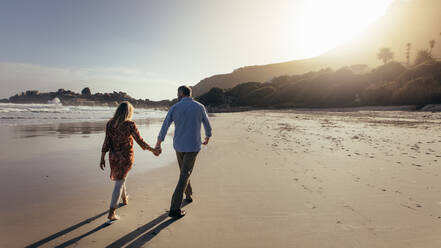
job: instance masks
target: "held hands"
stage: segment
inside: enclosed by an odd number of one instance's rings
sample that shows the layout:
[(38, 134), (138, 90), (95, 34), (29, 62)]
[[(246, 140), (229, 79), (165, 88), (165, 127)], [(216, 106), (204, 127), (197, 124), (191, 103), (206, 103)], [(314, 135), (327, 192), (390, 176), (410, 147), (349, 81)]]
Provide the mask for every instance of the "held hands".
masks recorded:
[(156, 147), (152, 150), (154, 151), (152, 151), (155, 156), (159, 156), (162, 152), (162, 148), (159, 146), (160, 147)]
[(153, 148), (149, 146), (148, 146), (143, 150), (148, 150), (152, 152), (155, 156), (159, 156), (161, 154), (162, 150), (160, 146), (160, 144), (158, 147), (158, 145), (154, 148)]
[[(155, 148), (150, 147), (149, 145), (147, 148), (147, 150), (151, 151), (155, 156), (159, 156), (162, 152), (161, 143), (163, 142), (160, 140), (158, 140), (156, 144)], [(208, 145), (210, 137), (205, 137), (205, 140), (201, 143), (204, 145)]]
[(159, 156), (162, 152), (161, 143), (163, 142), (159, 139), (158, 139), (154, 149), (152, 150), (154, 151), (152, 151), (155, 156)]

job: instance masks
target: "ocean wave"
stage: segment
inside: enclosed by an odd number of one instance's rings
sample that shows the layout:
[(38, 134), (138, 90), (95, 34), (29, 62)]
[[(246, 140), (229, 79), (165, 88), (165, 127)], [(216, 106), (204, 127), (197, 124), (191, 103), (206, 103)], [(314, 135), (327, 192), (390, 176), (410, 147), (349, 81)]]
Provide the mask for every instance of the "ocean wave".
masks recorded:
[[(116, 108), (115, 107), (93, 106), (64, 106), (57, 104), (22, 104), (0, 103), (0, 124), (13, 125), (21, 124), (56, 123), (70, 121), (68, 122), (85, 121), (102, 121), (111, 118)], [(136, 108), (134, 114), (134, 119), (157, 119), (165, 117), (166, 112), (161, 110)]]

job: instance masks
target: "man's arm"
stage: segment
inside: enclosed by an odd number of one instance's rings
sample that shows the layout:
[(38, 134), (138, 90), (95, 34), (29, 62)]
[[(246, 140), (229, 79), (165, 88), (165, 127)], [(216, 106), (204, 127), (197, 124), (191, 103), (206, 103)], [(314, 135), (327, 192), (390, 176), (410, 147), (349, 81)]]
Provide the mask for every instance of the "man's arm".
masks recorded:
[(212, 130), (205, 107), (202, 106), (203, 109), (202, 114), (202, 122), (204, 127), (205, 133), (205, 137), (206, 135), (204, 142), (201, 144), (207, 145), (209, 140), (212, 135)]
[(155, 148), (158, 152), (158, 156), (160, 152), (161, 154), (161, 144), (164, 140), (168, 130), (170, 126), (173, 121), (172, 114), (174, 107), (172, 107), (168, 112), (162, 126), (158, 136), (157, 142)]

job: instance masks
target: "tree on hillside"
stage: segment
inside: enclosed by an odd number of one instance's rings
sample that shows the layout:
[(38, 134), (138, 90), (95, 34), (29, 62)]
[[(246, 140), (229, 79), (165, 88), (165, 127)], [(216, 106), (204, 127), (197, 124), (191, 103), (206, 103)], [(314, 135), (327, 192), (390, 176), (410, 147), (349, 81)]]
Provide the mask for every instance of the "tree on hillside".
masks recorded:
[(212, 88), (211, 90), (195, 99), (207, 106), (212, 106), (212, 107), (221, 105), (226, 103), (225, 94), (224, 95), (224, 90), (219, 88)]
[(435, 45), (435, 40), (431, 40), (429, 41), (430, 51), (429, 51), (431, 55), (432, 53), (432, 51)]
[(415, 60), (415, 64), (418, 65), (425, 62), (432, 61), (433, 59), (432, 55), (431, 54), (428, 50), (419, 50), (417, 53), (416, 59)]
[(262, 87), (254, 90), (250, 92), (247, 95), (240, 99), (239, 105), (246, 106), (262, 106), (260, 107), (266, 106), (270, 104), (269, 98), (273, 96), (275, 92), (276, 91), (274, 87), (270, 86), (265, 86), (267, 87)]
[(384, 64), (388, 63), (389, 61), (393, 59), (394, 55), (394, 53), (389, 49), (391, 48), (381, 48), (379, 52), (377, 54), (377, 58), (383, 61)]
[(228, 96), (237, 97), (242, 97), (246, 95), (252, 91), (256, 89), (261, 87), (262, 84), (258, 82), (245, 82), (247, 83), (242, 83), (227, 91), (226, 93)]
[(410, 61), (410, 57), (411, 43), (407, 43), (406, 46), (406, 54), (407, 64), (409, 67)]

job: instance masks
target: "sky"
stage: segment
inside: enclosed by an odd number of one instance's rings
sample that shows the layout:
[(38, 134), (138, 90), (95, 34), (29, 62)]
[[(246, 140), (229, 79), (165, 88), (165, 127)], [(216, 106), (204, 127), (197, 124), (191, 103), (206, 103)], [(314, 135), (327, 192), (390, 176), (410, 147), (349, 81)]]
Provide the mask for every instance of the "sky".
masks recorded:
[(69, 89), (79, 92), (83, 87), (91, 87), (92, 93), (100, 92), (123, 91), (136, 98), (157, 100), (174, 98), (178, 85), (194, 85), (204, 78), (215, 74), (226, 73), (243, 66), (274, 63), (317, 56), (353, 38), (382, 16), (392, 0), (217, 0), (159, 0), (155, 1), (139, 0), (0, 0), (0, 98), (5, 98), (28, 89), (44, 91), (54, 91), (60, 88)]

